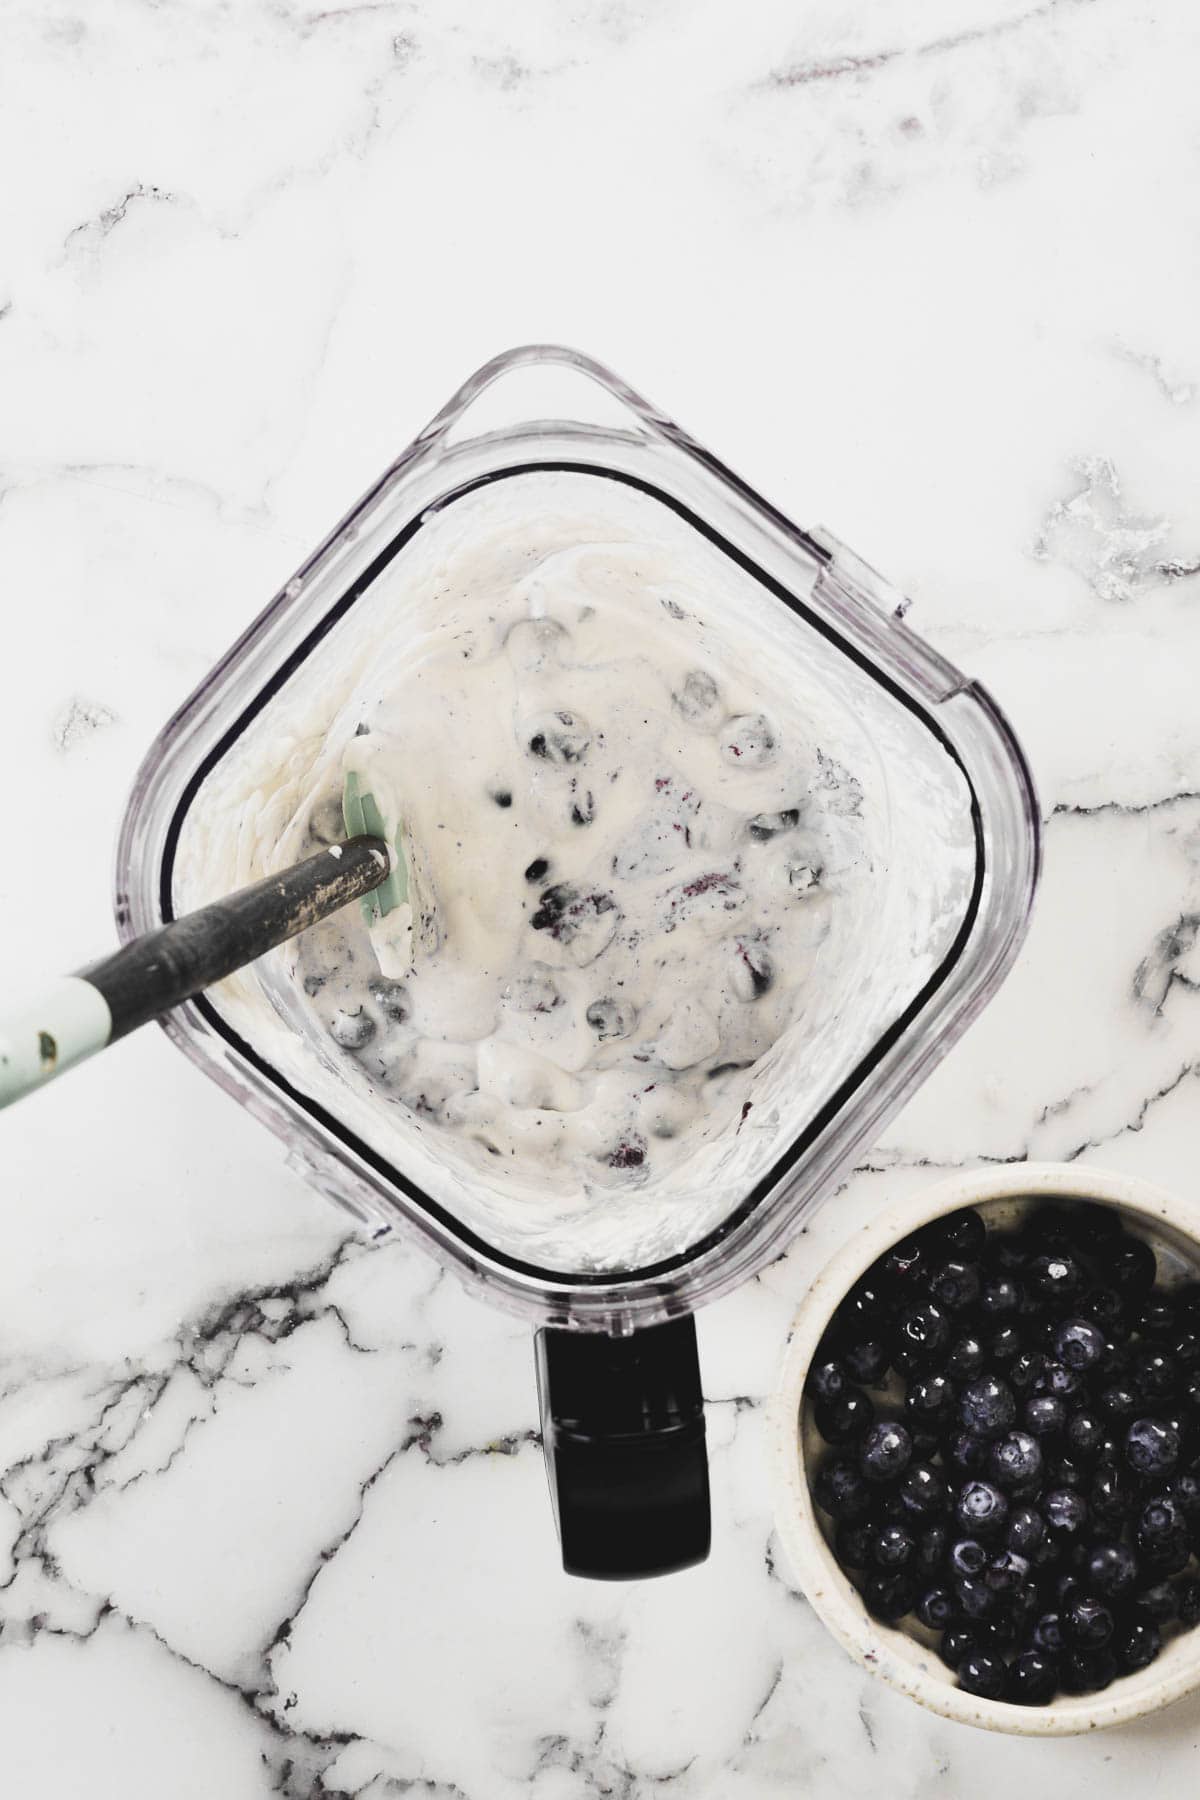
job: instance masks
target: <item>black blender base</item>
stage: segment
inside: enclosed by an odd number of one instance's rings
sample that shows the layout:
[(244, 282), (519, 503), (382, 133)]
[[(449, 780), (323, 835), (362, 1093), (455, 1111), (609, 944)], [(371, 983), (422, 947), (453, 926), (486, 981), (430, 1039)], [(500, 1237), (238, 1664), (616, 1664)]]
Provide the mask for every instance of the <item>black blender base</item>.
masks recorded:
[(709, 1553), (711, 1534), (705, 1427), (694, 1319), (690, 1315), (622, 1337), (545, 1327), (536, 1333), (536, 1357), (545, 1459), (565, 1572), (594, 1579), (635, 1579), (671, 1573), (702, 1562)]

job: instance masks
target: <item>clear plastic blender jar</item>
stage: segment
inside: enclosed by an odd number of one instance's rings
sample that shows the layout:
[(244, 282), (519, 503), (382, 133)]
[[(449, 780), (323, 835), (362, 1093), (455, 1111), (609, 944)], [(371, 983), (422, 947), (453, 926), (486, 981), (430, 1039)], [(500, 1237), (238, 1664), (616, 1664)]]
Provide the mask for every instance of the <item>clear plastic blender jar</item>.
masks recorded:
[[(1016, 955), (1028, 920), (1039, 867), (1038, 811), (1029, 771), (1005, 719), (985, 692), (903, 626), (893, 590), (827, 533), (801, 531), (606, 369), (571, 350), (535, 345), (494, 358), (462, 387), (315, 552), (171, 720), (139, 771), (120, 837), (115, 910), (123, 940), (203, 903), (235, 771), (306, 754), (301, 721), (317, 718), (336, 673), (383, 642), (404, 651), (408, 575), (502, 521), (515, 542), (537, 530), (549, 507), (572, 508), (592, 535), (644, 530), (708, 571), (715, 619), (745, 659), (802, 695), (833, 806), (863, 822), (824, 901), (829, 932), (801, 1012), (748, 1078), (754, 1128), (716, 1132), (681, 1192), (598, 1198), (594, 1208), (513, 1210), (488, 1175), (418, 1121), (380, 1114), (315, 1032), (281, 952), (162, 1021), (169, 1037), (282, 1139), (311, 1181), (374, 1233), (403, 1227), (476, 1291), (536, 1323), (543, 1433), (565, 1566), (575, 1573), (617, 1576), (661, 1572), (699, 1559), (708, 1549), (708, 1492), (693, 1311), (769, 1263), (992, 995)], [(647, 590), (647, 607), (671, 603)]]

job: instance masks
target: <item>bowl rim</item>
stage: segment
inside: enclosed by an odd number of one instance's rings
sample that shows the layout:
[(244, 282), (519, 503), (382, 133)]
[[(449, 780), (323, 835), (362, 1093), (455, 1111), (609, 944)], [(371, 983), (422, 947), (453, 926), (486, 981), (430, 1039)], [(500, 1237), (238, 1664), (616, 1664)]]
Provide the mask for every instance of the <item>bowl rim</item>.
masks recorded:
[(808, 1365), (833, 1313), (850, 1286), (892, 1244), (931, 1220), (972, 1204), (1032, 1195), (1097, 1200), (1163, 1225), (1194, 1242), (1200, 1264), (1200, 1208), (1140, 1178), (1087, 1165), (1030, 1162), (955, 1173), (884, 1208), (820, 1269), (796, 1312), (768, 1414), (768, 1440), (775, 1529), (796, 1582), (822, 1622), (855, 1661), (931, 1711), (951, 1720), (1002, 1733), (1042, 1737), (1070, 1735), (1130, 1722), (1167, 1705), (1200, 1685), (1200, 1630), (1190, 1659), (1170, 1671), (1140, 1670), (1098, 1694), (1071, 1697), (1043, 1708), (1019, 1707), (971, 1695), (892, 1648), (900, 1633), (872, 1619), (853, 1597), (854, 1590), (834, 1560), (816, 1518), (799, 1451), (797, 1422)]

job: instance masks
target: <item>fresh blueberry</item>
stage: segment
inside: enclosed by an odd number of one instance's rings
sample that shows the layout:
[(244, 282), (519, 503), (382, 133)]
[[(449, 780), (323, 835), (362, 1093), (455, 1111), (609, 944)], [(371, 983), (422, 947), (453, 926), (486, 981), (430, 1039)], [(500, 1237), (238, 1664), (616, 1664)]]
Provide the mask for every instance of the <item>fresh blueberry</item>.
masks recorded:
[(863, 1600), (869, 1613), (883, 1622), (894, 1623), (910, 1611), (916, 1597), (917, 1587), (915, 1579), (907, 1569), (889, 1571), (877, 1570), (867, 1576), (862, 1589)]
[(1131, 1354), (1128, 1372), (1131, 1384), (1147, 1401), (1163, 1400), (1174, 1394), (1179, 1384), (1179, 1370), (1173, 1357), (1168, 1351), (1157, 1345), (1148, 1343), (1136, 1345)]
[(986, 1253), (987, 1267), (992, 1270), (1019, 1276), (1027, 1261), (1028, 1249), (1018, 1234), (1005, 1233), (993, 1236), (988, 1243)]
[(1059, 1206), (1045, 1203), (1029, 1213), (1024, 1221), (1021, 1237), (1031, 1255), (1054, 1249), (1073, 1249), (1079, 1241), (1079, 1225), (1075, 1214)]
[(827, 1444), (838, 1445), (849, 1443), (863, 1436), (874, 1422), (875, 1408), (867, 1394), (857, 1387), (849, 1386), (833, 1401), (817, 1401), (813, 1414), (814, 1422), (820, 1435)]
[(959, 1404), (959, 1413), (964, 1428), (982, 1437), (997, 1437), (1012, 1424), (1016, 1413), (1015, 1401), (1011, 1390), (1005, 1382), (994, 1376), (985, 1376), (968, 1385), (962, 1393)]
[(1193, 1576), (1188, 1576), (1175, 1583), (1172, 1596), (1175, 1602), (1176, 1613), (1182, 1625), (1188, 1628), (1194, 1627), (1200, 1620), (1200, 1580)]
[(925, 1268), (921, 1244), (915, 1237), (897, 1242), (874, 1266), (873, 1273), (882, 1284), (892, 1286), (900, 1292), (906, 1293), (914, 1289)]
[(893, 1520), (879, 1526), (873, 1534), (870, 1545), (871, 1562), (882, 1569), (898, 1569), (906, 1567), (915, 1560), (916, 1542), (911, 1532), (903, 1525)]
[(964, 1528), (978, 1535), (997, 1533), (1005, 1525), (1008, 1513), (1008, 1502), (1002, 1491), (991, 1482), (980, 1480), (969, 1480), (961, 1488), (956, 1505), (956, 1516)]
[(909, 1382), (905, 1398), (905, 1409), (913, 1426), (935, 1430), (950, 1423), (955, 1409), (955, 1396), (951, 1381), (943, 1374), (925, 1374), (916, 1376)]
[(954, 1436), (946, 1440), (945, 1459), (956, 1474), (984, 1474), (991, 1451), (991, 1442), (986, 1438), (982, 1438), (971, 1431), (955, 1431)]
[(1042, 1351), (1025, 1349), (1011, 1362), (1005, 1372), (1005, 1379), (1016, 1394), (1025, 1396), (1033, 1392), (1038, 1381), (1042, 1379), (1048, 1359)]
[(1120, 1599), (1129, 1594), (1137, 1583), (1139, 1572), (1137, 1558), (1129, 1547), (1121, 1543), (1097, 1545), (1090, 1553), (1085, 1568), (1087, 1585), (1093, 1593), (1105, 1599)]
[(996, 1322), (1015, 1313), (1019, 1304), (1020, 1294), (1017, 1283), (1008, 1274), (997, 1274), (990, 1277), (983, 1283), (979, 1298), (980, 1310), (985, 1319)]
[(958, 1576), (954, 1582), (954, 1591), (959, 1611), (968, 1621), (977, 1622), (990, 1619), (997, 1613), (1000, 1603), (999, 1598), (993, 1589), (989, 1587), (984, 1577), (980, 1576)]
[(1005, 1323), (997, 1327), (990, 1336), (988, 1343), (988, 1357), (993, 1366), (1007, 1374), (1009, 1368), (1022, 1354), (1025, 1346), (1022, 1332), (1015, 1324)]
[(1066, 1250), (1053, 1249), (1033, 1258), (1028, 1266), (1026, 1279), (1033, 1293), (1052, 1306), (1068, 1305), (1078, 1297), (1084, 1286), (1084, 1272), (1078, 1261)]
[(842, 1522), (837, 1527), (835, 1538), (835, 1548), (838, 1562), (844, 1569), (859, 1570), (866, 1568), (870, 1560), (870, 1550), (875, 1528), (862, 1522)]
[(1128, 1419), (1137, 1412), (1140, 1402), (1137, 1394), (1133, 1388), (1123, 1381), (1118, 1380), (1101, 1389), (1097, 1397), (1097, 1404), (1102, 1415), (1111, 1422), (1118, 1422)]
[(897, 1498), (902, 1516), (919, 1523), (939, 1517), (949, 1510), (949, 1495), (946, 1483), (939, 1471), (924, 1463), (912, 1463), (904, 1472), (897, 1486)]
[(873, 1336), (876, 1328), (885, 1325), (890, 1315), (891, 1302), (875, 1271), (871, 1271), (850, 1289), (839, 1310), (839, 1322), (844, 1328), (846, 1337)]
[(1042, 1614), (1037, 1620), (1032, 1629), (1031, 1640), (1035, 1648), (1047, 1654), (1058, 1654), (1066, 1647), (1067, 1639), (1064, 1619), (1058, 1611), (1049, 1611)]
[(1012, 1430), (993, 1444), (989, 1464), (992, 1479), (1000, 1486), (1007, 1489), (1026, 1487), (1035, 1482), (1041, 1473), (1043, 1462), (1042, 1448), (1037, 1438), (1022, 1430)]
[(973, 1624), (958, 1626), (952, 1625), (945, 1631), (939, 1649), (939, 1654), (946, 1665), (952, 1669), (957, 1669), (958, 1664), (964, 1656), (981, 1648), (981, 1631), (979, 1626)]
[(1102, 1462), (1098, 1467), (1089, 1490), (1089, 1503), (1095, 1519), (1104, 1525), (1119, 1527), (1129, 1514), (1133, 1503), (1128, 1479), (1116, 1465)]
[[(1159, 1624), (1169, 1623), (1179, 1616), (1180, 1600), (1178, 1591), (1185, 1583), (1172, 1584), (1166, 1581), (1160, 1581), (1150, 1586), (1143, 1588), (1132, 1597), (1131, 1605), (1134, 1615), (1147, 1618)], [(1196, 1585), (1200, 1591), (1200, 1583)]]
[(902, 1372), (911, 1370), (935, 1355), (946, 1344), (949, 1333), (947, 1314), (931, 1300), (911, 1302), (901, 1309), (896, 1321), (893, 1361)]
[(846, 1370), (842, 1362), (835, 1358), (828, 1358), (810, 1366), (806, 1380), (807, 1393), (815, 1401), (832, 1402), (840, 1397), (849, 1384)]
[(886, 1375), (889, 1363), (886, 1345), (879, 1339), (865, 1338), (846, 1343), (842, 1352), (847, 1371), (853, 1381), (866, 1386), (879, 1385)]
[(1110, 1338), (1117, 1332), (1127, 1336), (1126, 1310), (1124, 1300), (1115, 1288), (1101, 1285), (1090, 1288), (1080, 1300), (1078, 1310), (1080, 1315), (1094, 1322)]
[(1149, 1499), (1142, 1508), (1135, 1525), (1135, 1540), (1138, 1550), (1148, 1564), (1163, 1575), (1175, 1573), (1184, 1568), (1190, 1558), (1191, 1548), (1186, 1517), (1171, 1495), (1162, 1494)]
[(1200, 1331), (1190, 1325), (1177, 1331), (1168, 1347), (1178, 1371), (1191, 1371), (1200, 1366)]
[(985, 1583), (995, 1592), (1004, 1595), (1010, 1595), (1028, 1582), (1030, 1571), (1029, 1560), (1022, 1555), (1009, 1549), (1005, 1549), (992, 1558), (984, 1574)]
[(1068, 1488), (1053, 1488), (1043, 1494), (1039, 1503), (1039, 1508), (1052, 1536), (1060, 1541), (1079, 1541), (1082, 1537), (1088, 1518), (1088, 1506), (1082, 1495)]
[(1048, 1461), (1045, 1467), (1045, 1483), (1048, 1487), (1068, 1489), (1081, 1493), (1085, 1491), (1087, 1484), (1084, 1471), (1068, 1457), (1057, 1457)]
[(328, 1028), (330, 1035), (340, 1047), (354, 1051), (363, 1049), (375, 1037), (377, 1030), (376, 1020), (361, 1006), (353, 1010), (341, 1009), (335, 1012)]
[(1006, 1535), (1007, 1546), (1025, 1558), (1036, 1558), (1046, 1541), (1046, 1528), (1044, 1520), (1033, 1505), (1023, 1504), (1013, 1508), (1010, 1512)]
[(990, 1441), (972, 1432), (964, 1431), (955, 1434), (949, 1439), (946, 1448), (946, 1458), (955, 1471), (965, 1474), (980, 1473), (984, 1471), (990, 1451)]
[(1131, 1322), (1136, 1333), (1146, 1339), (1167, 1341), (1172, 1337), (1178, 1327), (1178, 1309), (1173, 1299), (1165, 1292), (1152, 1292), (1134, 1308), (1131, 1318)]
[(988, 1640), (986, 1647), (1003, 1651), (1014, 1647), (1021, 1636), (1023, 1628), (1028, 1622), (1023, 1616), (1014, 1617), (1012, 1597), (997, 1597), (997, 1612), (986, 1621)]
[(1058, 1682), (1058, 1665), (1055, 1658), (1036, 1648), (1019, 1653), (1008, 1668), (1004, 1697), (1012, 1704), (1036, 1706), (1048, 1704), (1054, 1698)]
[(1153, 1250), (1142, 1240), (1125, 1234), (1116, 1245), (1106, 1251), (1105, 1258), (1106, 1271), (1113, 1287), (1128, 1298), (1139, 1298), (1148, 1293), (1154, 1282), (1156, 1274), (1156, 1262)]
[(835, 1454), (825, 1459), (818, 1470), (814, 1485), (814, 1493), (818, 1504), (836, 1520), (853, 1521), (865, 1515), (871, 1507), (871, 1493), (855, 1462), (846, 1456)]
[(982, 1574), (986, 1567), (989, 1559), (989, 1553), (979, 1540), (972, 1538), (964, 1538), (956, 1541), (951, 1545), (949, 1553), (949, 1567), (954, 1575), (960, 1577), (974, 1577)]
[(945, 1358), (945, 1370), (952, 1380), (961, 1382), (972, 1381), (981, 1374), (985, 1365), (985, 1352), (983, 1342), (974, 1333), (968, 1332), (956, 1338), (950, 1346)]
[(935, 1258), (939, 1255), (967, 1262), (977, 1260), (985, 1245), (987, 1234), (983, 1219), (976, 1213), (968, 1208), (931, 1222), (918, 1234), (919, 1240)]
[(1161, 1632), (1153, 1621), (1134, 1619), (1122, 1624), (1113, 1640), (1112, 1646), (1118, 1669), (1124, 1675), (1146, 1668), (1158, 1655), (1162, 1646)]
[(1067, 1417), (1067, 1410), (1064, 1401), (1054, 1395), (1035, 1395), (1026, 1402), (1023, 1413), (1024, 1427), (1032, 1435), (1043, 1440), (1055, 1437), (1063, 1432)]
[(1126, 1341), (1107, 1340), (1105, 1349), (1092, 1374), (1093, 1386), (1103, 1386), (1119, 1382), (1130, 1385), (1129, 1379), (1134, 1355)]
[(959, 1614), (956, 1597), (947, 1587), (934, 1585), (919, 1592), (915, 1608), (916, 1615), (921, 1623), (934, 1630), (940, 1631), (951, 1625)]
[(1071, 1412), (1066, 1421), (1064, 1433), (1064, 1450), (1078, 1464), (1091, 1464), (1098, 1457), (1105, 1438), (1106, 1426), (1097, 1413), (1083, 1407)]
[(1192, 1469), (1176, 1475), (1170, 1483), (1167, 1490), (1178, 1506), (1191, 1523), (1194, 1532), (1200, 1522), (1200, 1473), (1194, 1464)]
[(1167, 1477), (1173, 1472), (1178, 1462), (1180, 1451), (1179, 1433), (1169, 1425), (1156, 1418), (1144, 1417), (1133, 1421), (1128, 1428), (1125, 1441), (1125, 1457), (1130, 1466), (1142, 1476)]
[(1065, 1652), (1060, 1663), (1060, 1678), (1064, 1692), (1075, 1695), (1102, 1690), (1110, 1684), (1118, 1672), (1116, 1659), (1109, 1645), (1094, 1650), (1075, 1646)]
[(1042, 1605), (1036, 1573), (1031, 1570), (1029, 1578), (1012, 1589), (1007, 1596), (1008, 1615), (1015, 1627), (1015, 1641), (1026, 1643), (1033, 1623), (1040, 1611)]
[(1074, 1399), (1082, 1390), (1082, 1379), (1079, 1373), (1056, 1359), (1048, 1359), (1034, 1390), (1066, 1401)]
[(934, 1301), (949, 1312), (956, 1312), (974, 1304), (980, 1293), (980, 1274), (976, 1264), (950, 1259), (935, 1267), (929, 1274), (929, 1291)]
[(889, 1482), (899, 1477), (908, 1466), (912, 1453), (912, 1442), (910, 1434), (904, 1426), (892, 1421), (882, 1421), (873, 1425), (864, 1437), (859, 1450), (859, 1468), (869, 1481), (877, 1483)]
[(1053, 1342), (1054, 1355), (1060, 1362), (1077, 1371), (1090, 1370), (1100, 1359), (1106, 1347), (1105, 1335), (1096, 1323), (1083, 1318), (1074, 1317), (1066, 1320), (1056, 1329)]
[(949, 1542), (949, 1530), (943, 1522), (939, 1521), (925, 1526), (918, 1540), (916, 1566), (922, 1573), (930, 1575), (941, 1571), (947, 1559)]
[(1109, 1642), (1114, 1630), (1115, 1622), (1113, 1613), (1101, 1600), (1087, 1595), (1081, 1595), (1072, 1601), (1066, 1612), (1066, 1625), (1070, 1642), (1086, 1648), (1098, 1648)]
[(544, 857), (537, 857), (525, 868), (524, 877), (527, 882), (535, 884), (543, 880), (549, 870), (549, 860)]
[(984, 1651), (973, 1651), (966, 1654), (959, 1663), (957, 1671), (959, 1685), (964, 1691), (986, 1699), (999, 1699), (1003, 1695), (1007, 1677), (1007, 1668), (1002, 1656)]

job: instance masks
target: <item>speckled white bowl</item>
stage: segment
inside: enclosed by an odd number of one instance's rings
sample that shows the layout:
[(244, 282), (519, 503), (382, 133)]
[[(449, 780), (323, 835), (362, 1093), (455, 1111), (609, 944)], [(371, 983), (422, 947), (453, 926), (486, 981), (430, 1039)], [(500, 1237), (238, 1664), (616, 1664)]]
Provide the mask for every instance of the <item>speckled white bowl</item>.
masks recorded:
[(832, 1554), (810, 1496), (806, 1465), (823, 1450), (803, 1399), (804, 1380), (813, 1355), (837, 1307), (849, 1288), (886, 1249), (933, 1219), (966, 1206), (979, 1207), (990, 1223), (1017, 1219), (1035, 1197), (1086, 1198), (1117, 1208), (1132, 1231), (1148, 1240), (1158, 1253), (1160, 1281), (1200, 1275), (1200, 1210), (1140, 1180), (1076, 1165), (1022, 1164), (959, 1175), (918, 1193), (883, 1212), (836, 1255), (816, 1279), (795, 1319), (771, 1411), (770, 1436), (776, 1523), (785, 1556), (797, 1583), (827, 1627), (855, 1660), (902, 1692), (945, 1717), (994, 1731), (1037, 1736), (1069, 1735), (1125, 1723), (1163, 1707), (1200, 1685), (1200, 1628), (1173, 1637), (1150, 1668), (1119, 1679), (1101, 1693), (1063, 1698), (1047, 1707), (1019, 1707), (979, 1698), (962, 1691), (935, 1651), (933, 1633), (889, 1627), (871, 1618)]

